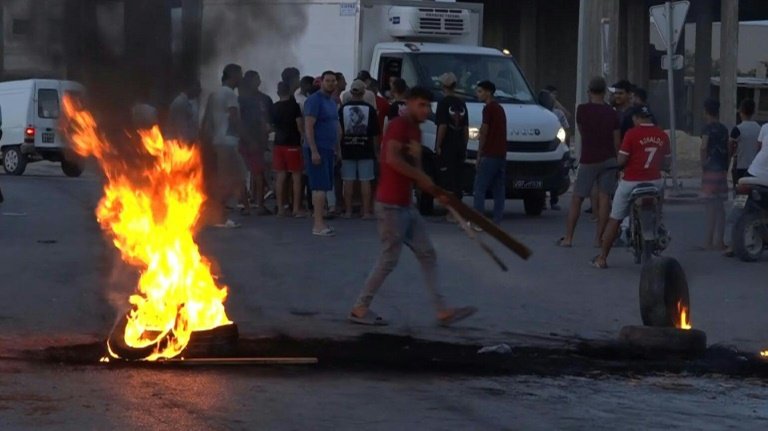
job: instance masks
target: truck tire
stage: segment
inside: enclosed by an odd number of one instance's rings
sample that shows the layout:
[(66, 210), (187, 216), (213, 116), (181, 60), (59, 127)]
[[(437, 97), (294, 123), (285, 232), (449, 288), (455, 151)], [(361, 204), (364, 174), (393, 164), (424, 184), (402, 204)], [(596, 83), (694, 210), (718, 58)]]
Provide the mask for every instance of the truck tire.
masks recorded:
[(526, 215), (531, 216), (540, 216), (542, 213), (546, 205), (546, 192), (542, 192), (530, 193), (525, 195), (523, 199), (524, 203), (524, 208)]
[(22, 153), (19, 146), (13, 146), (11, 147), (6, 147), (3, 151), (3, 165), (4, 169), (8, 174), (18, 176), (22, 175), (26, 169), (27, 161), (27, 156)]
[(733, 230), (733, 249), (735, 254), (744, 262), (755, 262), (761, 257), (766, 245), (765, 238), (765, 226), (766, 220), (761, 218), (761, 214), (753, 211), (745, 211), (738, 220)]
[(78, 177), (82, 174), (83, 170), (82, 166), (76, 162), (64, 160), (61, 163), (61, 167), (64, 174), (69, 177)]
[(687, 308), (690, 320), (689, 294), (686, 276), (679, 262), (669, 256), (651, 260), (642, 267), (639, 290), (641, 314), (643, 324), (647, 326), (662, 327), (678, 327), (680, 317), (678, 310), (678, 301)]

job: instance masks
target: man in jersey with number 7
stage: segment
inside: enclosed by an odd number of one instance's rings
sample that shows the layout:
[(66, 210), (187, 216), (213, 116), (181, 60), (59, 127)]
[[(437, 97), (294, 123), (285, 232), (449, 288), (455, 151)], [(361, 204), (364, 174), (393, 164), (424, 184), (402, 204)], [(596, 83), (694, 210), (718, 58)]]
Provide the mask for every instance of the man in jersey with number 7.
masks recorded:
[(653, 124), (651, 114), (647, 107), (640, 107), (633, 113), (633, 120), (635, 127), (629, 130), (624, 137), (618, 156), (618, 164), (624, 168), (623, 177), (619, 184), (614, 196), (611, 213), (601, 245), (601, 254), (594, 258), (592, 262), (595, 267), (600, 269), (607, 268), (607, 257), (618, 234), (621, 221), (629, 215), (630, 209), (630, 199), (633, 189), (641, 183), (650, 183), (661, 189), (663, 185), (661, 170), (669, 168), (671, 158), (670, 143), (667, 135), (664, 131)]

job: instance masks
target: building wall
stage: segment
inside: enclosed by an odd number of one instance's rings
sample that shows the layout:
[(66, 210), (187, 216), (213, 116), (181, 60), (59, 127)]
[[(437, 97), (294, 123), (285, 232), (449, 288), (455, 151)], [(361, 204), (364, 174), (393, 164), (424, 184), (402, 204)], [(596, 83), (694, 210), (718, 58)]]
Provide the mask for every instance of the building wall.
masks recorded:
[(2, 4), (2, 15), (3, 79), (9, 79), (29, 77), (61, 77), (65, 75), (66, 69), (62, 34), (63, 28), (64, 2), (56, 0), (5, 0)]

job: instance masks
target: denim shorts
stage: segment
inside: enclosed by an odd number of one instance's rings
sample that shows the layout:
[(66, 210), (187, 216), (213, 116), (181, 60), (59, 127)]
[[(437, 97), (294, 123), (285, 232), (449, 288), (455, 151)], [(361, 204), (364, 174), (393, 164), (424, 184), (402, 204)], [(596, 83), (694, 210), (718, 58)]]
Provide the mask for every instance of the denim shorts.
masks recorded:
[(306, 172), (308, 179), (309, 186), (312, 191), (331, 191), (333, 187), (335, 156), (334, 150), (330, 149), (317, 148), (321, 158), (321, 163), (316, 165), (312, 162), (311, 151), (308, 147), (304, 147), (304, 157)]
[(357, 180), (362, 181), (372, 181), (375, 177), (375, 163), (373, 159), (365, 159), (361, 160), (342, 160), (341, 171), (341, 176), (344, 181), (353, 181)]

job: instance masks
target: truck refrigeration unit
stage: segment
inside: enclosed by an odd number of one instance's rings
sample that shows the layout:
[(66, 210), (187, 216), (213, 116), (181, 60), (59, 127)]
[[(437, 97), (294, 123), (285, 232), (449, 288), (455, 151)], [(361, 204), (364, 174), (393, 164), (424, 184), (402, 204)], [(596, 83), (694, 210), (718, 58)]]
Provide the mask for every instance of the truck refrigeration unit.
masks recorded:
[[(491, 80), (497, 87), (496, 99), (505, 109), (507, 120), (507, 193), (509, 198), (523, 199), (526, 214), (539, 215), (544, 208), (546, 191), (553, 190), (563, 194), (571, 184), (568, 175), (570, 152), (565, 142), (565, 133), (554, 114), (539, 105), (533, 91), (515, 60), (498, 49), (481, 46), (483, 6), (479, 4), (427, 1), (389, 0), (362, 0), (346, 2), (315, 0), (269, 1), (205, 0), (203, 7), (203, 29), (215, 27), (220, 37), (222, 32), (233, 32), (224, 40), (232, 40), (241, 29), (221, 21), (228, 14), (261, 14), (273, 17), (304, 17), (305, 25), (282, 43), (278, 50), (261, 42), (242, 39), (235, 58), (221, 57), (203, 67), (202, 76), (216, 76), (226, 61), (242, 61), (244, 67), (262, 68), (296, 66), (302, 74), (316, 76), (325, 70), (339, 71), (352, 78), (361, 70), (367, 70), (387, 89), (391, 76), (403, 78), (409, 86), (422, 86), (433, 90), (436, 101), (442, 97), (438, 76), (452, 71), (458, 77), (457, 92), (468, 105), (470, 130), (466, 167), (463, 177), (465, 190), (471, 194), (483, 105), (475, 97), (475, 85), (482, 80)], [(431, 121), (422, 125), (425, 170), (434, 176), (436, 172), (435, 147), (436, 125)], [(418, 195), (421, 212), (430, 212), (433, 204), (430, 196)], [(271, 93), (274, 87), (270, 85), (263, 90)]]

